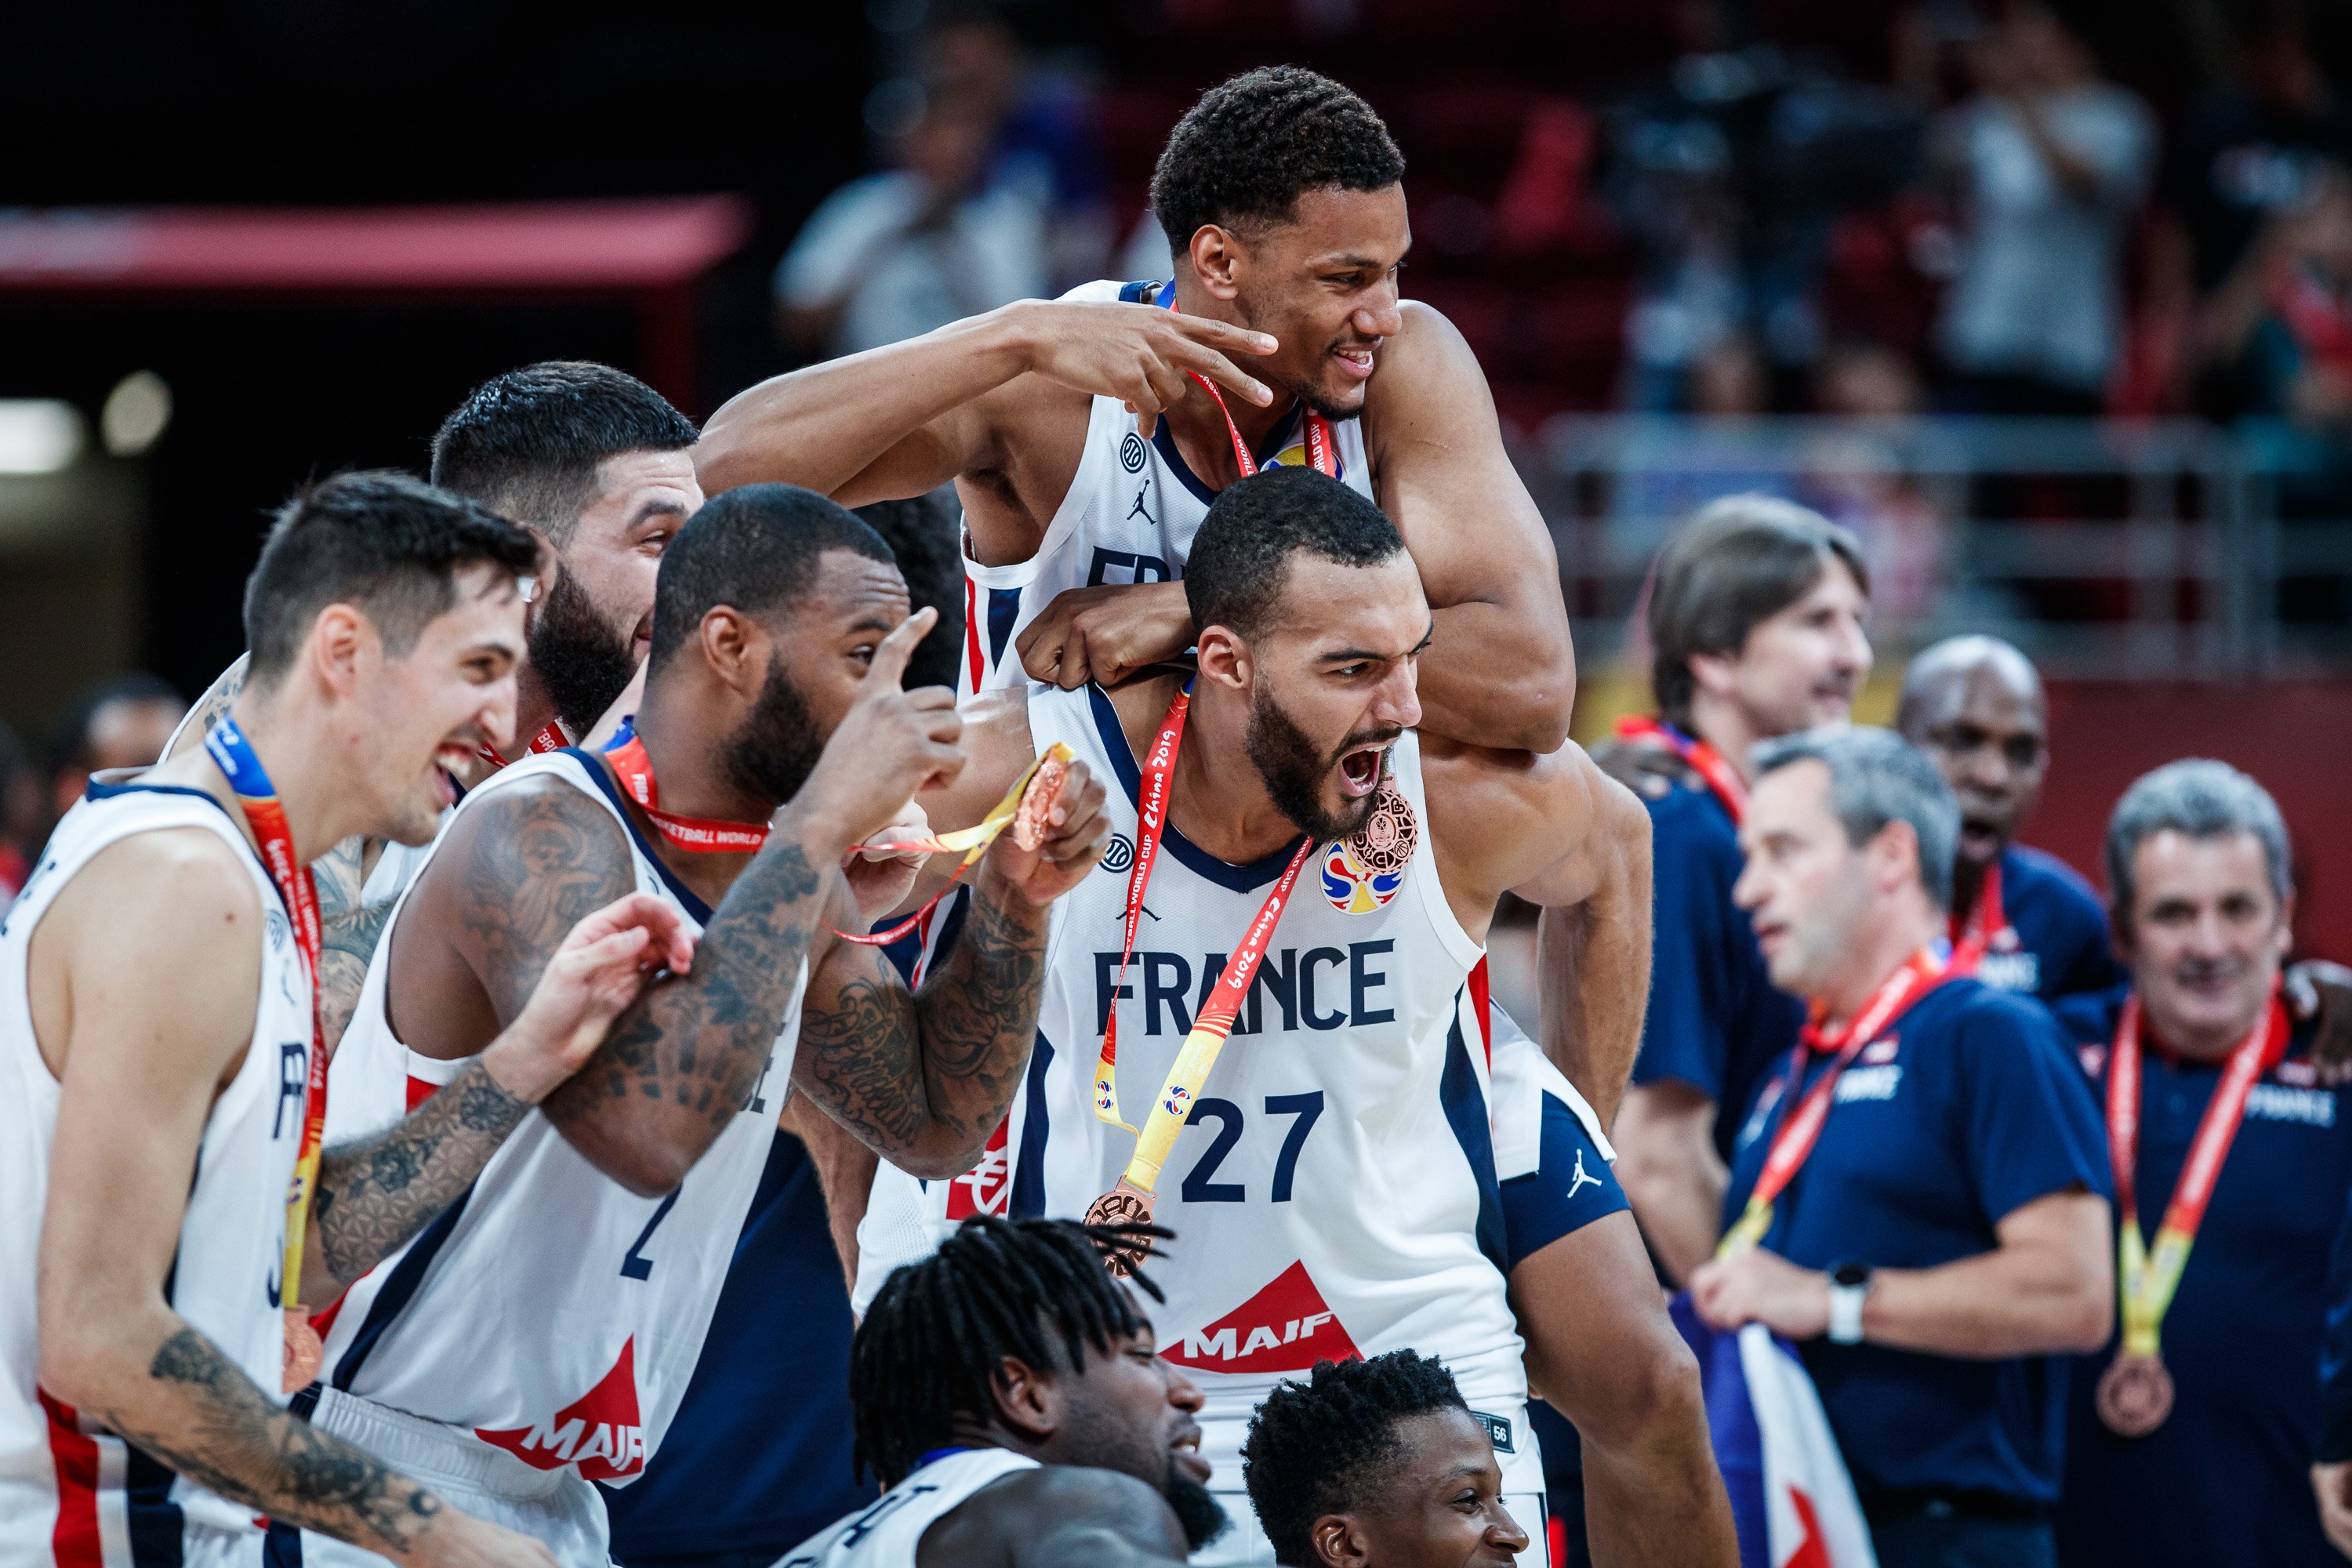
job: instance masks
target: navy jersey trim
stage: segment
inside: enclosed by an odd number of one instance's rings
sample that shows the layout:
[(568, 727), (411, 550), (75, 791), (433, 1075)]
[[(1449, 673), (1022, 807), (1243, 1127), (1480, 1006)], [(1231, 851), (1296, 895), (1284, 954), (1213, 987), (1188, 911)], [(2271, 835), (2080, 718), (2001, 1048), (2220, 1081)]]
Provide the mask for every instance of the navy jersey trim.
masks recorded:
[[(1164, 826), (1162, 844), (1181, 863), (1204, 879), (1236, 892), (1253, 892), (1274, 882), (1287, 867), (1298, 846), (1295, 840), (1266, 857), (1246, 866), (1233, 866), (1199, 848), (1184, 837), (1171, 819)], [(1131, 805), (1139, 807), (1140, 774), (1115, 707), (1099, 685), (1090, 685), (1087, 689), (1104, 749)]]
[(472, 1184), (421, 1232), (378, 1293), (359, 1332), (333, 1371), (331, 1381), (336, 1389), (348, 1392), (372, 1350), (414, 1298), (425, 1274), (465, 1212), (476, 1187)]
[[(1542, 1095), (1538, 1168), (1499, 1184), (1510, 1269), (1548, 1246), (1613, 1213), (1631, 1209), (1622, 1187), (1581, 1121), (1563, 1100), (1548, 1092)], [(1587, 1187), (1595, 1189), (1579, 1199)]]
[(1024, 1125), (1012, 1190), (1007, 1205), (1008, 1217), (1017, 1220), (1045, 1217), (1045, 1183), (1043, 1165), (1049, 1139), (1050, 1124), (1045, 1079), (1055, 1051), (1043, 1031), (1038, 1032), (1026, 1075), (1027, 1114)]
[(986, 616), (990, 644), (990, 662), (992, 668), (1000, 667), (1020, 611), (1023, 590), (1019, 587), (992, 587), (988, 592)]
[[(1156, 303), (1164, 304), (1163, 285), (1160, 280), (1145, 279), (1128, 282), (1122, 285), (1118, 293), (1118, 301), (1129, 303)], [(1172, 292), (1172, 279), (1164, 286)]]
[(666, 887), (699, 925), (709, 925), (713, 914), (711, 908), (678, 878), (656, 852), (636, 825), (621, 793), (602, 763), (586, 752), (569, 746), (562, 752), (580, 761), (604, 795), (612, 802), (629, 837), (655, 868)]
[(136, 1446), (126, 1442), (125, 1491), (127, 1524), (131, 1560), (136, 1568), (181, 1568), (185, 1527), (182, 1508), (170, 1499), (175, 1473)]
[(1488, 1107), (1471, 1060), (1457, 1010), (1448, 1030), (1445, 1061), (1440, 1086), (1441, 1101), (1448, 1123), (1472, 1171), (1480, 1195), (1475, 1236), (1480, 1251), (1507, 1280), (1511, 1260), (1488, 1118)]
[(215, 797), (205, 791), (184, 785), (136, 783), (102, 784), (93, 779), (86, 785), (84, 799), (91, 801), (102, 801), (137, 793), (184, 795), (200, 799), (222, 811), (224, 816), (230, 816), (226, 806)]

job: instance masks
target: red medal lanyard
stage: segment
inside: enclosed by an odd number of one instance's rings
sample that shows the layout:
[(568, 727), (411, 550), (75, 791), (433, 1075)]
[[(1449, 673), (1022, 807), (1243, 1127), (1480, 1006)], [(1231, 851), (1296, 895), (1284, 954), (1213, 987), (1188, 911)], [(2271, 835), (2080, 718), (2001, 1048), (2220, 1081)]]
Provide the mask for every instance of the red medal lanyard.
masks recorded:
[[(1318, 471), (1335, 479), (1338, 476), (1338, 458), (1329, 422), (1309, 406), (1303, 410), (1304, 440), (1309, 463)], [(1216, 404), (1227, 427), (1241, 477), (1247, 478), (1257, 473), (1259, 466), (1240, 431), (1219, 388), (1199, 372), (1187, 372), (1188, 376), (1203, 389)], [(1172, 297), (1167, 308), (1173, 313), (1178, 310)]]
[[(1116, 1061), (1117, 999), (1126, 982), (1143, 908), (1143, 899), (1165, 829), (1174, 768), (1189, 710), (1190, 682), (1174, 696), (1141, 768), (1136, 849), (1126, 894), (1120, 962), (1098, 1062), (1097, 1107), (1117, 1121), (1116, 1106), (1101, 1103)], [(1221, 1037), (1231, 1027), (1280, 917), (1290, 889), (1315, 847), (1311, 837), (1303, 839), (1250, 926), (1242, 946), (1230, 956), (1210, 998), (1203, 1005), (1191, 1032), (1212, 1030)]]
[(1949, 971), (1956, 975), (1972, 975), (2000, 933), (2008, 928), (2003, 907), (2000, 865), (1997, 858), (1987, 869), (1979, 898), (1964, 921), (1955, 917), (1950, 923), (1951, 955)]
[[(565, 749), (571, 742), (558, 721), (551, 721), (528, 742), (527, 752), (530, 754), (541, 754)], [(485, 740), (478, 749), (478, 754), (495, 768), (503, 768), (510, 763), (494, 746)]]
[(1659, 720), (1643, 716), (1627, 716), (1619, 720), (1615, 731), (1622, 740), (1653, 740), (1666, 747), (1699, 773), (1737, 826), (1743, 821), (1748, 788), (1736, 769), (1712, 745)]
[(767, 825), (686, 816), (659, 810), (654, 770), (643, 742), (626, 721), (604, 754), (616, 776), (666, 838), (678, 848), (697, 853), (756, 851), (765, 843), (770, 832)]
[[(2160, 1225), (2159, 1233), (2178, 1234), (2184, 1247), (2199, 1229), (2222, 1164), (2242, 1123), (2252, 1086), (2284, 1056), (2290, 1031), (2274, 985), (2273, 996), (2262, 1017), (2229, 1058), (2222, 1078), (2205, 1110)], [(2137, 1226), (2135, 1173), (2140, 1100), (2141, 1015), (2137, 994), (2126, 1000), (2111, 1054), (2105, 1107), (2118, 1213), (2125, 1226)]]
[(1836, 1081), (1857, 1057), (1922, 995), (1950, 975), (1930, 951), (1922, 950), (1899, 967), (1836, 1037), (1824, 1036), (1816, 1024), (1808, 1024), (1790, 1061), (1790, 1093), (1796, 1092), (1809, 1052), (1834, 1053), (1834, 1059), (1785, 1120), (1771, 1146), (1749, 1200), (1749, 1207), (1772, 1205), (1810, 1156), (1825, 1123)]
[(298, 856), (281, 803), (257, 753), (233, 718), (225, 716), (206, 736), (206, 750), (230, 783), (257, 842), (263, 861), (289, 914), (293, 935), (311, 979), (311, 1024), (302, 1128), (288, 1200), (279, 1290), (281, 1305), (291, 1317), (298, 1313), (304, 1236), (322, 1142), (329, 1070), (319, 1016), (317, 989), (322, 942), (322, 921), (313, 874)]

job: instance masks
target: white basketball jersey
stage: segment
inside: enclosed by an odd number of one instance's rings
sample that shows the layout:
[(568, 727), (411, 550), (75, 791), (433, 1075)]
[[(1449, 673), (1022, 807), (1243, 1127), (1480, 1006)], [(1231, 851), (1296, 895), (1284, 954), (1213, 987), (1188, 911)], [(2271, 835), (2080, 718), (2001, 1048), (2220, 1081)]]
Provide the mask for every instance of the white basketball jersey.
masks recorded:
[[(1138, 435), (1136, 416), (1117, 398), (1095, 396), (1077, 471), (1032, 557), (1021, 563), (987, 567), (973, 559), (966, 541), (966, 640), (958, 685), (962, 695), (1025, 681), (1015, 647), (1018, 634), (1062, 592), (1089, 585), (1161, 582), (1181, 578), (1195, 535), (1215, 494), (1197, 477), (1178, 451), (1170, 425), (1161, 420), (1149, 442)], [(1360, 420), (1349, 418), (1331, 426), (1340, 480), (1370, 498), (1373, 492)], [(1079, 286), (1062, 299), (1083, 302), (1129, 300), (1165, 304), (1166, 286), (1101, 281)], [(1307, 465), (1301, 412), (1297, 409), (1274, 438), (1265, 467)]]
[[(1505, 1298), (1505, 1256), (1484, 1049), (1464, 981), (1483, 952), (1453, 917), (1425, 832), (1402, 872), (1373, 878), (1340, 846), (1317, 846), (1278, 923), (1246, 1005), (1159, 1178), (1155, 1218), (1177, 1233), (1168, 1258), (1149, 1270), (1168, 1299), (1150, 1308), (1160, 1349), (1202, 1384), (1206, 1453), (1233, 1479), (1240, 1429), (1274, 1384), (1327, 1359), (1410, 1346), (1446, 1360), (1472, 1407), (1509, 1412), (1525, 1397), (1521, 1341)], [(1101, 868), (1054, 905), (1038, 1037), (986, 1205), (993, 1212), (1076, 1218), (1119, 1179), (1137, 1140), (1094, 1115), (1092, 1079), (1118, 968), (1124, 898), (1136, 833), (1137, 766), (1108, 697), (1032, 686), (1029, 720), (1039, 748), (1061, 740), (1112, 786), (1106, 805), (1116, 837)], [(1202, 1000), (1287, 859), (1289, 848), (1252, 867), (1225, 866), (1169, 826), (1152, 871), (1135, 953), (1118, 998), (1118, 1102), (1132, 1119), (1148, 1111)], [(861, 1273), (877, 1285), (891, 1268), (918, 1258), (975, 1202), (962, 1181), (927, 1184), (916, 1225), (887, 1187), (914, 1181), (887, 1165), (878, 1176)], [(1426, 821), (1416, 737), (1408, 731), (1391, 752), (1393, 779), (1417, 819)]]
[[(684, 1395), (766, 1160), (788, 1085), (801, 1004), (798, 992), (763, 1075), (732, 1122), (668, 1196), (639, 1199), (595, 1168), (534, 1110), (492, 1157), (471, 1190), (397, 1253), (351, 1288), (326, 1332), (325, 1381), (336, 1389), (462, 1430), (542, 1470), (570, 1465), (587, 1479), (624, 1485), (641, 1473)], [(392, 1032), (384, 1003), (397, 907), (371, 963), (352, 1024), (330, 1067), (330, 1142), (394, 1121), (454, 1076), (463, 1064), (413, 1054)], [(710, 910), (652, 856), (598, 764), (576, 751), (518, 760), (465, 798), (457, 811), (520, 781), (553, 776), (595, 800), (614, 816), (630, 846), (637, 888), (670, 902), (698, 934)]]
[(173, 1310), (272, 1398), (279, 1387), (284, 1332), (279, 1299), (287, 1197), (302, 1132), (312, 1026), (311, 982), (278, 891), (226, 810), (210, 796), (187, 788), (135, 784), (98, 785), (60, 821), (32, 877), (0, 924), (0, 1355), (7, 1373), (0, 1392), (0, 1563), (128, 1563), (134, 1542), (179, 1543), (187, 1531), (254, 1533), (253, 1511), (194, 1487), (37, 1387), (39, 1349), (35, 1273), (59, 1089), (35, 1041), (28, 995), (28, 949), (41, 919), (68, 883), (99, 852), (137, 833), (191, 828), (217, 833), (249, 870), (264, 910), (261, 984), (253, 1032), (241, 1066), (207, 1113), (165, 1296)]
[(919, 1542), (929, 1527), (981, 1490), (1007, 1475), (1038, 1468), (1037, 1461), (992, 1446), (955, 1451), (919, 1468), (866, 1508), (846, 1517), (784, 1555), (774, 1568), (915, 1568)]

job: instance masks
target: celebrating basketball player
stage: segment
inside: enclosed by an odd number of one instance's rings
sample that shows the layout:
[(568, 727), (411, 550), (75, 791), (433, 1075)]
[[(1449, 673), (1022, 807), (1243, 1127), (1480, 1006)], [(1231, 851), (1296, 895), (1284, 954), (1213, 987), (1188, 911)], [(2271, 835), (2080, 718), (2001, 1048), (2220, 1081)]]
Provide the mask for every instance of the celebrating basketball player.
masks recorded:
[[(1101, 1247), (1151, 1245), (1150, 1232), (1093, 1230), (1065, 1222), (971, 1217), (929, 1256), (894, 1272), (858, 1328), (849, 1376), (859, 1458), (892, 1489), (786, 1554), (776, 1568), (957, 1568), (978, 1563), (1017, 1568), (1173, 1568), (1225, 1526), (1225, 1514), (1203, 1485), (1209, 1468), (1198, 1456), (1200, 1391), (1181, 1369), (1157, 1356), (1151, 1330), (1127, 1289), (1106, 1274)], [(1139, 1270), (1131, 1283), (1157, 1299), (1158, 1287)]]
[[(962, 762), (951, 693), (898, 689), (906, 658), (936, 617), (907, 615), (908, 593), (885, 543), (848, 512), (810, 491), (757, 485), (707, 504), (674, 540), (661, 565), (648, 678), (634, 731), (597, 755), (568, 749), (516, 763), (468, 795), (393, 917), (332, 1071), (336, 1115), (377, 1123), (463, 1071), (536, 981), (572, 909), (637, 889), (672, 904), (702, 935), (691, 973), (656, 986), (455, 1208), (343, 1300), (331, 1325), (313, 1421), (380, 1456), (404, 1455), (485, 1512), (536, 1535), (578, 1568), (607, 1562), (604, 1511), (591, 1481), (627, 1483), (658, 1445), (692, 1371), (791, 1085), (883, 1155), (931, 1177), (968, 1169), (1006, 1110), (1035, 1034), (1046, 904), (1090, 869), (1107, 835), (1099, 785), (1073, 765), (1034, 837), (1006, 833), (979, 863), (964, 942), (911, 996), (877, 951), (827, 930), (858, 931), (905, 891), (903, 867), (859, 862), (864, 896), (834, 868), (929, 779), (952, 780)], [(541, 1322), (561, 1331), (484, 1336), (481, 1325)]]
[(921, 493), (953, 479), (964, 503), (969, 598), (966, 691), (1035, 678), (1076, 690), (1183, 654), (1195, 632), (1180, 582), (1194, 535), (1214, 494), (1263, 465), (1313, 466), (1381, 504), (1405, 539), (1436, 617), (1437, 635), (1421, 671), (1426, 730), (1471, 743), (1550, 752), (1566, 739), (1575, 668), (1549, 531), (1507, 458), (1485, 376), (1462, 336), (1434, 310), (1399, 299), (1398, 272), (1410, 244), (1402, 155), (1371, 108), (1342, 85), (1302, 68), (1255, 69), (1206, 92), (1173, 130), (1152, 180), (1151, 199), (1176, 260), (1171, 281), (1087, 284), (1056, 302), (1021, 302), (905, 342), (790, 374), (747, 390), (712, 416), (695, 458), (710, 492), (753, 480), (785, 479), (853, 503)]
[[(444, 421), (433, 442), (431, 481), (524, 525), (546, 543), (540, 593), (526, 614), (525, 655), (517, 666), (516, 734), (521, 746), (535, 752), (586, 738), (628, 689), (649, 647), (656, 574), (666, 543), (703, 500), (688, 452), (698, 436), (694, 425), (650, 387), (616, 369), (589, 362), (547, 362), (499, 375), (478, 388)], [(315, 864), (324, 931), (320, 975), (322, 1038), (331, 1054), (348, 1024), (365, 970), (393, 904), (422, 863), (423, 848), (354, 837), (338, 845)], [(165, 754), (194, 748), (243, 688), (247, 662), (240, 657), (199, 700)], [(459, 774), (475, 781), (505, 763), (502, 753), (489, 747)]]
[(286, 1414), (276, 1398), (304, 1298), (319, 1302), (404, 1241), (470, 1184), (492, 1151), (585, 1055), (655, 966), (687, 967), (692, 947), (674, 912), (628, 893), (575, 924), (512, 1021), (432, 1104), (362, 1142), (319, 1150), (325, 1070), (313, 998), (320, 922), (307, 861), (347, 834), (423, 840), (450, 798), (449, 761), (510, 737), (523, 605), (517, 580), (537, 558), (530, 535), (476, 505), (392, 474), (334, 479), (288, 505), (264, 548), (245, 601), (253, 679), (195, 751), (128, 784), (97, 784), (60, 825), (26, 889), (0, 925), (0, 1046), (10, 1077), (0, 1100), (0, 1183), (8, 1218), (0, 1250), (0, 1562), (81, 1564), (131, 1556), (193, 1564), (259, 1562), (258, 1510), (412, 1563), (545, 1563), (538, 1544), (450, 1510), (431, 1489)]
[[(1279, 1376), (1331, 1358), (1407, 1346), (1442, 1356), (1496, 1431), (1515, 1514), (1540, 1519), (1540, 1463), (1522, 1413), (1530, 1361), (1546, 1394), (1585, 1429), (1597, 1534), (1619, 1561), (1727, 1563), (1730, 1526), (1698, 1406), (1695, 1368), (1668, 1321), (1630, 1215), (1621, 1209), (1555, 1229), (1530, 1258), (1508, 1255), (1534, 1221), (1509, 1217), (1496, 1184), (1481, 1037), (1464, 994), (1496, 901), (1507, 889), (1542, 905), (1583, 903), (1597, 929), (1646, 931), (1646, 842), (1638, 803), (1570, 746), (1545, 756), (1485, 751), (1417, 734), (1416, 662), (1439, 637), (1404, 542), (1370, 500), (1319, 474), (1283, 468), (1230, 486), (1203, 520), (1183, 583), (1201, 637), (1197, 681), (1170, 672), (1104, 689), (1034, 687), (988, 694), (967, 711), (965, 773), (923, 802), (938, 824), (974, 822), (1040, 745), (1056, 742), (1122, 784), (1108, 805), (1118, 853), (1062, 903), (1027, 1085), (1012, 1113), (1011, 1213), (1127, 1217), (1152, 1210), (1182, 1238), (1161, 1274), (1169, 1299), (1151, 1313), (1164, 1353), (1203, 1383), (1205, 1451), (1231, 1487), (1248, 1413)], [(921, 1223), (862, 1233), (869, 1273), (917, 1254), (948, 1214), (954, 1184), (932, 1183)], [(1590, 1171), (1552, 1188), (1549, 1202), (1573, 1202), (1600, 1182)], [(1210, 1560), (1250, 1561), (1247, 1529)]]

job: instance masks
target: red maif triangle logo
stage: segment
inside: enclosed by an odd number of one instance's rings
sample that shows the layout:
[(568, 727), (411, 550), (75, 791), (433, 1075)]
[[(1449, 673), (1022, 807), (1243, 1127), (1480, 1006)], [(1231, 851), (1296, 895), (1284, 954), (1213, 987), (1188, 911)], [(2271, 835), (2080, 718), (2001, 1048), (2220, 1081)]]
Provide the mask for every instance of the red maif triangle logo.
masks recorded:
[(1318, 1362), (1360, 1359), (1360, 1353), (1335, 1313), (1329, 1310), (1302, 1263), (1297, 1261), (1237, 1309), (1202, 1329), (1189, 1331), (1161, 1354), (1187, 1367), (1214, 1372), (1253, 1373), (1309, 1371)]
[(612, 1480), (641, 1472), (645, 1464), (645, 1445), (634, 1375), (634, 1336), (625, 1343), (614, 1366), (583, 1397), (533, 1426), (509, 1430), (476, 1429), (478, 1438), (511, 1452), (531, 1467), (544, 1470), (574, 1464), (588, 1480)]

